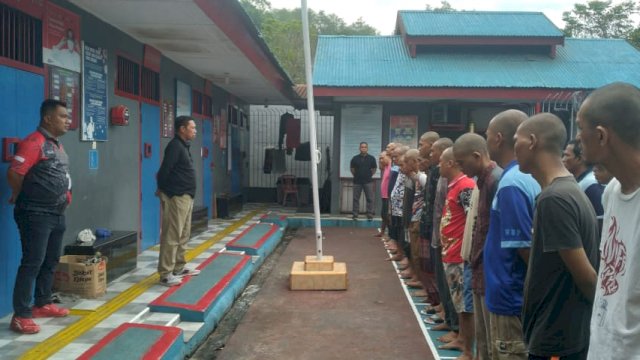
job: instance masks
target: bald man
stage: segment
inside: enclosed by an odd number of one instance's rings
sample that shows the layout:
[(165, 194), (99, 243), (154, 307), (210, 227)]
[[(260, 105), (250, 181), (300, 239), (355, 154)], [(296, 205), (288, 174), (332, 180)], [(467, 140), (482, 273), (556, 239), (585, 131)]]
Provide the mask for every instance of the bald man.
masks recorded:
[(483, 255), (483, 250), (489, 227), (490, 208), (497, 189), (498, 184), (503, 169), (491, 160), (485, 139), (480, 134), (468, 133), (459, 137), (454, 144), (453, 149), (455, 158), (463, 173), (470, 177), (475, 177), (479, 194), (476, 206), (477, 212), (474, 225), (471, 232), (471, 251), (468, 259), (472, 277), (471, 284), (473, 292), (474, 324), (477, 353), (476, 357), (480, 359), (491, 359), (489, 314), (485, 304), (485, 293)]
[(589, 95), (580, 108), (577, 118), (579, 132), (578, 136), (583, 146), (583, 155), (587, 161), (602, 164), (615, 178), (610, 181), (603, 195), (604, 215), (603, 231), (600, 248), (602, 252), (591, 324), (591, 336), (588, 358), (592, 360), (637, 358), (640, 353), (640, 304), (640, 227), (638, 220), (640, 216), (640, 91), (636, 86), (624, 83), (614, 83), (596, 90)]
[(452, 148), (448, 148), (442, 152), (440, 160), (440, 175), (448, 180), (448, 190), (443, 209), (440, 227), (440, 238), (442, 245), (442, 259), (451, 296), (456, 312), (459, 318), (459, 336), (451, 342), (446, 344), (446, 348), (456, 348), (462, 351), (462, 355), (458, 359), (473, 360), (473, 298), (471, 288), (471, 276), (469, 268), (465, 268), (461, 255), (462, 239), (466, 222), (467, 213), (470, 207), (471, 194), (476, 183), (463, 173), (455, 159)]
[(483, 253), (483, 260), (485, 280), (485, 303), (489, 312), (491, 360), (501, 360), (505, 344), (509, 344), (510, 360), (525, 360), (528, 356), (523, 339), (521, 317), (523, 301), (523, 290), (531, 241), (531, 233), (535, 199), (540, 192), (540, 186), (531, 175), (521, 172), (514, 153), (514, 136), (519, 125), (529, 117), (523, 111), (511, 109), (497, 114), (490, 122), (486, 132), (488, 149), (491, 159), (504, 169), (491, 206), (488, 232)]
[(547, 359), (558, 355), (568, 359), (585, 359), (587, 354), (592, 303), (596, 285), (597, 239), (598, 228), (594, 209), (572, 175), (562, 164), (562, 151), (567, 138), (566, 129), (558, 117), (549, 113), (542, 113), (529, 118), (518, 127), (515, 137), (515, 153), (523, 171), (531, 174), (540, 185), (542, 190), (538, 197), (533, 222), (533, 236), (524, 293), (523, 320), (524, 339), (528, 347), (529, 359)]

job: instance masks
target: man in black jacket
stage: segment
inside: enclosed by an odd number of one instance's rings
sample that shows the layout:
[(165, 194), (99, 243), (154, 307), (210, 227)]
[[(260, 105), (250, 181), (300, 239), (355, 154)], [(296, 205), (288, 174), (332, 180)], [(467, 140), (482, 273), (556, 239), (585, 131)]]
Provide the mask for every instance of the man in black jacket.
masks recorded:
[(186, 244), (190, 237), (192, 208), (196, 189), (196, 177), (190, 150), (190, 141), (194, 139), (197, 132), (194, 120), (187, 116), (178, 116), (175, 121), (175, 136), (166, 147), (163, 161), (157, 176), (158, 188), (157, 194), (160, 198), (162, 209), (162, 227), (158, 268), (161, 285), (172, 286), (180, 285), (183, 277), (189, 275), (197, 275), (200, 271), (185, 268), (186, 260), (185, 261)]

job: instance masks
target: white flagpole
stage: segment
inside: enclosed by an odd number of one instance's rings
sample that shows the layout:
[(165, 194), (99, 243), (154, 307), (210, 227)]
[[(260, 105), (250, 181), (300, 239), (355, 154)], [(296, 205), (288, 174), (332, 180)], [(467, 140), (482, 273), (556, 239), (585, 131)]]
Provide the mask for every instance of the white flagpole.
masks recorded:
[(311, 151), (311, 175), (315, 222), (316, 238), (316, 255), (318, 260), (322, 260), (323, 253), (322, 250), (322, 234), (320, 217), (317, 169), (318, 161), (315, 115), (313, 87), (310, 42), (307, 1), (301, 0), (301, 9), (305, 66), (306, 85), (307, 93), (307, 102), (309, 118), (310, 147)]

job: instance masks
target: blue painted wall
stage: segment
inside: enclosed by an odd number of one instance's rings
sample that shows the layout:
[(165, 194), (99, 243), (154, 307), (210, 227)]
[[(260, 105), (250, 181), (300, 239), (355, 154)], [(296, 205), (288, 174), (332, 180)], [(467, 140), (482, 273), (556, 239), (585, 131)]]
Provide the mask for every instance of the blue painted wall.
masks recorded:
[[(0, 138), (9, 137), (16, 137), (23, 138), (35, 130), (39, 122), (39, 107), (43, 100), (44, 88), (44, 80), (43, 76), (3, 66), (0, 66), (0, 108), (4, 110), (0, 123)], [(13, 218), (13, 206), (8, 203), (11, 192), (7, 182), (6, 175), (9, 163), (0, 162), (0, 274), (0, 316), (12, 311), (12, 304), (11, 300), (15, 278), (21, 255), (21, 247), (17, 228)]]

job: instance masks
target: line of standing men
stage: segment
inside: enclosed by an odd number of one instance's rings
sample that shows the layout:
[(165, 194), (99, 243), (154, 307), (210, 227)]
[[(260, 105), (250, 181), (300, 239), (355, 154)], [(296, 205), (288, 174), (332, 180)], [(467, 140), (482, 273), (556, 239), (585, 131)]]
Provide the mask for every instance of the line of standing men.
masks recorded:
[[(385, 164), (388, 153), (394, 161), (383, 172), (382, 181), (391, 190), (380, 189), (390, 205), (389, 238), (386, 245), (410, 286), (415, 272), (430, 302), (439, 306), (427, 307), (422, 313), (441, 312), (445, 321), (432, 328), (452, 331), (439, 339), (448, 343), (442, 347), (462, 350), (461, 359), (623, 359), (640, 358), (640, 331), (637, 326), (640, 315), (640, 288), (634, 263), (626, 260), (634, 256), (639, 243), (640, 135), (640, 91), (631, 84), (615, 83), (594, 91), (585, 101), (578, 114), (579, 141), (567, 144), (567, 131), (562, 121), (553, 114), (545, 113), (530, 117), (517, 110), (506, 110), (492, 119), (487, 130), (487, 140), (475, 134), (463, 134), (451, 147), (449, 138), (433, 140), (433, 134), (426, 133), (420, 140), (429, 143), (430, 153), (428, 165), (419, 170), (412, 166), (416, 152), (391, 143), (381, 157)], [(614, 176), (600, 201), (593, 181), (584, 182), (589, 175), (582, 166), (571, 172), (566, 168), (568, 151), (590, 163), (598, 163)], [(401, 218), (415, 215), (416, 201), (423, 204), (418, 241), (403, 232), (415, 233), (412, 221)], [(438, 292), (427, 291), (435, 286)]]

